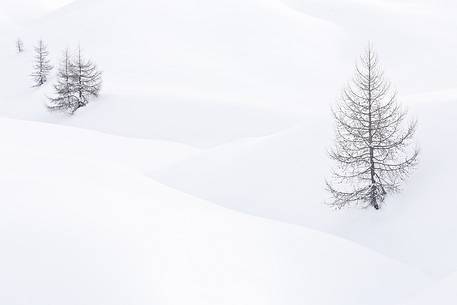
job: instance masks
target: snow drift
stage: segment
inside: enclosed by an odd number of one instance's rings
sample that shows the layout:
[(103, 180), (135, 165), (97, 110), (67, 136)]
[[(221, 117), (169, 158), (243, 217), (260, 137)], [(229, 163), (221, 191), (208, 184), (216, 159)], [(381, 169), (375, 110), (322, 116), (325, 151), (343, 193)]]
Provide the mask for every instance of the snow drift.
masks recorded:
[[(9, 304), (33, 303), (39, 305), (76, 304), (267, 304), (382, 304), (407, 297), (428, 283), (426, 276), (399, 263), (349, 242), (319, 232), (233, 212), (181, 193), (154, 182), (137, 172), (108, 160), (102, 161), (70, 151), (63, 155), (59, 153), (61, 143), (55, 142), (39, 147), (35, 145), (25, 146), (21, 138), (21, 129), (30, 130), (31, 123), (21, 123), (1, 120), (2, 149), (0, 153), (2, 212), (0, 216), (0, 238), (2, 246), (0, 260), (2, 291), (0, 295), (0, 303)], [(52, 138), (59, 128), (34, 123), (32, 136)], [(68, 130), (72, 135), (72, 142), (81, 147), (90, 147), (91, 139), (76, 131)], [(108, 151), (116, 147), (113, 139), (98, 135), (98, 141), (113, 144), (105, 146)], [(384, 297), (373, 301), (372, 296), (383, 286)], [(332, 287), (332, 293), (323, 292), (322, 287)], [(364, 288), (359, 290), (361, 278)]]

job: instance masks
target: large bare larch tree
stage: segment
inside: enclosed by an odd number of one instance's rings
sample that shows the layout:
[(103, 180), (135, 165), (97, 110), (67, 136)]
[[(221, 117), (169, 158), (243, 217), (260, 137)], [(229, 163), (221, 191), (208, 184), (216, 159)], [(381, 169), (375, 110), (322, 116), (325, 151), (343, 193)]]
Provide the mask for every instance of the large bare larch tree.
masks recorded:
[(399, 191), (401, 184), (418, 161), (418, 149), (410, 146), (416, 129), (416, 122), (409, 123), (405, 121), (406, 113), (396, 101), (396, 93), (392, 92), (390, 84), (384, 77), (373, 48), (369, 46), (357, 65), (355, 69), (355, 75), (352, 81), (343, 91), (341, 99), (333, 110), (334, 117), (336, 122), (336, 144), (330, 152), (330, 156), (337, 164), (331, 181), (327, 181), (327, 187), (332, 197), (331, 205), (340, 208), (350, 205), (355, 205), (379, 209), (389, 193)]

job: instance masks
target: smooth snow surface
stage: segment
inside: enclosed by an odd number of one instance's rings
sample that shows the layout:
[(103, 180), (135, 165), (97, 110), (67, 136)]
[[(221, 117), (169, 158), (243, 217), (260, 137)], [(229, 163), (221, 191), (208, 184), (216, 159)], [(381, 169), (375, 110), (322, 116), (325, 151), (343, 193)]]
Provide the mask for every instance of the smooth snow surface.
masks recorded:
[[(384, 300), (403, 299), (429, 282), (423, 274), (355, 244), (312, 230), (240, 214), (189, 196), (154, 182), (139, 173), (106, 160), (92, 159), (76, 150), (62, 151), (61, 142), (45, 143), (40, 147), (32, 145), (22, 148), (24, 132), (35, 137), (52, 139), (62, 130), (58, 127), (1, 120), (1, 133), (3, 148), (0, 154), (2, 197), (2, 212), (0, 218), (2, 249), (0, 260), (2, 290), (0, 303), (5, 304), (120, 304), (285, 304), (342, 304), (367, 303), (380, 286), (389, 294)], [(65, 129), (67, 134), (72, 134), (72, 144), (78, 147), (91, 147), (93, 135), (88, 139), (84, 134)], [(107, 150), (116, 150), (115, 142), (109, 137), (97, 134), (98, 142), (104, 142)], [(322, 292), (322, 286), (335, 287), (330, 295)], [(358, 289), (360, 277), (364, 279), (364, 290)]]
[[(192, 0), (75, 0), (43, 5), (43, 1), (21, 0), (21, 8), (12, 5), (16, 1), (0, 0), (0, 203), (0, 304), (73, 305), (157, 304), (224, 305), (304, 304), (315, 305), (416, 305), (457, 303), (455, 292), (457, 265), (457, 198), (454, 189), (457, 94), (455, 75), (457, 46), (455, 4), (447, 0)], [(420, 122), (416, 140), (421, 149), (420, 164), (400, 194), (389, 197), (383, 211), (349, 209), (336, 212), (325, 205), (324, 181), (331, 171), (327, 151), (334, 137), (330, 108), (350, 78), (356, 58), (371, 40), (401, 101)], [(47, 112), (45, 105), (55, 79), (55, 69), (43, 88), (30, 88), (33, 47), (40, 38), (48, 43), (52, 64), (57, 65), (64, 49), (81, 46), (85, 55), (93, 60), (105, 74), (101, 97), (72, 116)], [(24, 42), (25, 52), (17, 55), (14, 44), (19, 36)]]
[(437, 284), (433, 285), (430, 289), (428, 289), (423, 293), (409, 301), (403, 304), (405, 305), (426, 305), (431, 304), (450, 305), (455, 304), (455, 300), (457, 299), (457, 293), (455, 287), (457, 287), (457, 275), (455, 274), (448, 277)]
[[(160, 181), (194, 195), (228, 207), (254, 214), (302, 225), (337, 235), (352, 240), (376, 250), (386, 255), (415, 266), (431, 275), (443, 277), (456, 269), (457, 246), (451, 242), (457, 235), (457, 226), (453, 219), (457, 200), (453, 187), (454, 179), (450, 178), (457, 169), (456, 165), (447, 161), (453, 158), (454, 150), (443, 149), (442, 144), (447, 142), (457, 134), (457, 128), (454, 124), (457, 95), (442, 94), (407, 98), (404, 102), (415, 101), (414, 105), (410, 105), (410, 113), (421, 121), (417, 137), (421, 149), (420, 166), (405, 186), (403, 193), (390, 197), (383, 211), (359, 210), (350, 209), (336, 212), (324, 205), (326, 198), (324, 180), (331, 166), (324, 149), (330, 144), (331, 126), (327, 120), (317, 119), (292, 129), (266, 137), (223, 146), (200, 153), (165, 170), (157, 177)], [(443, 109), (450, 109), (443, 113)], [(440, 117), (439, 123), (435, 120)]]

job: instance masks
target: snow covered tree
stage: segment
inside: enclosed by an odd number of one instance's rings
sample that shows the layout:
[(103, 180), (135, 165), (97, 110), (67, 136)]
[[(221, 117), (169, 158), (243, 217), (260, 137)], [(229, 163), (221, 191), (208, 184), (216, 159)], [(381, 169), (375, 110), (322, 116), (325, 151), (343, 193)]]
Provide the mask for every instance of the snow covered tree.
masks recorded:
[(31, 75), (34, 81), (34, 87), (38, 87), (43, 85), (47, 81), (47, 77), (49, 73), (53, 68), (50, 64), (48, 57), (49, 53), (45, 44), (42, 40), (40, 40), (37, 47), (35, 47), (35, 54), (36, 52), (35, 58), (34, 71)]
[(70, 113), (74, 113), (78, 107), (79, 103), (79, 99), (76, 95), (76, 90), (75, 85), (73, 80), (74, 70), (74, 66), (71, 59), (68, 49), (64, 51), (64, 56), (60, 64), (59, 69), (57, 75), (57, 82), (54, 86), (55, 92), (55, 97), (50, 98), (50, 102), (49, 109), (54, 110), (62, 110), (66, 111)]
[(16, 44), (16, 48), (18, 53), (22, 53), (24, 50), (23, 43), (21, 39), (17, 39)]
[(91, 96), (98, 97), (102, 82), (102, 73), (97, 69), (96, 65), (89, 60), (85, 60), (82, 56), (80, 47), (79, 49), (76, 58), (73, 64), (74, 68), (74, 73), (72, 74), (72, 78), (79, 101), (78, 108), (82, 107), (87, 105)]
[(349, 205), (356, 205), (371, 206), (376, 209), (380, 208), (387, 194), (399, 191), (401, 183), (405, 180), (413, 166), (417, 164), (419, 150), (410, 146), (416, 127), (416, 122), (410, 123), (405, 122), (406, 112), (399, 105), (396, 100), (396, 93), (391, 92), (390, 83), (385, 80), (373, 48), (369, 46), (355, 70), (355, 75), (352, 81), (343, 92), (340, 100), (333, 112), (336, 123), (336, 142), (334, 147), (330, 152), (330, 157), (338, 164), (333, 173), (334, 182), (327, 182), (327, 188), (332, 196), (331, 205), (340, 208)]

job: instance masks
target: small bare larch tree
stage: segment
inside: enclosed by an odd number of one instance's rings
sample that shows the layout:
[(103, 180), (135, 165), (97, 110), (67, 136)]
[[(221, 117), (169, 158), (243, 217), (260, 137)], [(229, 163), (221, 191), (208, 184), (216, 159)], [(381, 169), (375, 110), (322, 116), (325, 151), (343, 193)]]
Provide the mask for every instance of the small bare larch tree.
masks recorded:
[(50, 98), (50, 105), (47, 107), (52, 110), (62, 110), (66, 112), (73, 113), (78, 108), (79, 102), (78, 98), (76, 95), (75, 85), (72, 78), (74, 74), (74, 66), (68, 50), (69, 49), (65, 50), (63, 58), (60, 64), (59, 69), (57, 75), (57, 83), (54, 85), (55, 95), (54, 97)]
[(35, 47), (35, 59), (34, 70), (31, 75), (34, 81), (34, 87), (38, 87), (43, 85), (47, 81), (47, 77), (49, 73), (53, 68), (48, 58), (49, 56), (49, 52), (44, 42), (40, 40), (37, 47)]
[(87, 105), (91, 96), (98, 97), (99, 93), (101, 89), (102, 81), (102, 73), (97, 69), (96, 65), (89, 60), (85, 60), (82, 56), (81, 50), (79, 47), (75, 60), (73, 64), (74, 68), (74, 73), (72, 74), (72, 78), (79, 101), (78, 108), (83, 107)]
[(331, 182), (327, 181), (327, 187), (332, 197), (331, 205), (340, 208), (350, 205), (362, 205), (366, 207), (371, 206), (376, 209), (380, 208), (387, 194), (398, 191), (402, 183), (418, 160), (418, 149), (410, 147), (416, 128), (416, 122), (409, 123), (405, 122), (406, 112), (399, 105), (396, 100), (396, 94), (391, 92), (390, 83), (385, 79), (373, 49), (370, 45), (356, 66), (354, 79), (343, 91), (341, 99), (333, 111), (336, 124), (336, 142), (334, 147), (330, 152), (330, 157), (336, 162), (337, 166), (333, 172), (333, 178)]
[(16, 48), (18, 53), (22, 53), (24, 50), (24, 48), (23, 43), (21, 39), (17, 39), (16, 44)]

